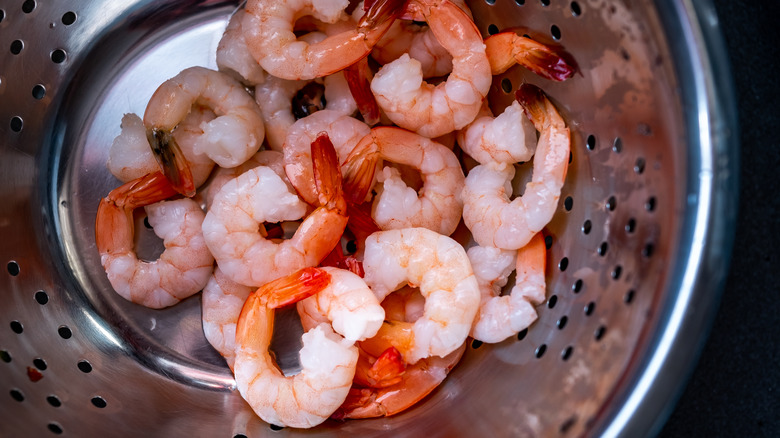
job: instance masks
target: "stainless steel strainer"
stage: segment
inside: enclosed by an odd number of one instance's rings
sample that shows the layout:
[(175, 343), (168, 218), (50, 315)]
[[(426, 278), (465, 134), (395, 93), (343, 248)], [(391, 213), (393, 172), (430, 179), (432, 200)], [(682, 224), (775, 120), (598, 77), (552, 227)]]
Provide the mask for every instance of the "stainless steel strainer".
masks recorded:
[(296, 435), (543, 436), (640, 435), (654, 432), (664, 419), (694, 361), (718, 301), (731, 244), (736, 205), (736, 140), (733, 99), (716, 17), (710, 3), (687, 0), (477, 0), (470, 4), (483, 35), (515, 27), (548, 43), (559, 43), (577, 62), (580, 73), (565, 83), (550, 83), (516, 67), (496, 79), (490, 95), (494, 109), (503, 109), (523, 81), (540, 85), (560, 107), (572, 130), (572, 161), (556, 218), (546, 229), (548, 248), (548, 300), (538, 308), (539, 320), (528, 330), (498, 345), (472, 345), (444, 384), (416, 408), (392, 418), (326, 424), (309, 431), (273, 428), (256, 418), (235, 390), (233, 376), (202, 335), (198, 295), (168, 310), (154, 311), (128, 303), (109, 289), (94, 244), (94, 221), (98, 200), (117, 184), (105, 167), (108, 149), (124, 112), (142, 112), (156, 85), (191, 65), (215, 66), (214, 52), (235, 2), (220, 0), (131, 0), (120, 2), (0, 0), (0, 252), (7, 270), (0, 275), (0, 394), (1, 436), (194, 436), (218, 437)]

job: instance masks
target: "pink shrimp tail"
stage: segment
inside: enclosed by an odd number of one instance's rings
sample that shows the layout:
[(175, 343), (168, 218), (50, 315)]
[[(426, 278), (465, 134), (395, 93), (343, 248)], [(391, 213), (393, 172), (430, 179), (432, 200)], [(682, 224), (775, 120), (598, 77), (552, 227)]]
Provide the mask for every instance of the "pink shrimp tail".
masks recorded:
[(322, 269), (309, 267), (297, 271), (287, 276), (272, 281), (258, 288), (253, 294), (260, 297), (268, 308), (274, 309), (293, 304), (319, 292), (329, 285), (331, 281), (331, 275)]
[(504, 72), (516, 63), (518, 63), (539, 76), (556, 81), (564, 81), (573, 75), (577, 71), (572, 62), (567, 61), (563, 55), (551, 47), (524, 36), (520, 36), (511, 31), (505, 31), (491, 36), (485, 39), (486, 52), (491, 68), (492, 73), (496, 75)]
[(363, 203), (372, 188), (372, 184), (374, 180), (377, 162), (380, 158), (378, 148), (374, 140), (374, 134), (373, 131), (361, 139), (342, 164), (344, 175), (344, 190), (346, 198), (350, 203), (358, 205)]
[(371, 367), (367, 372), (368, 381), (366, 386), (373, 388), (385, 388), (402, 382), (402, 375), (406, 368), (406, 366), (399, 351), (394, 347), (389, 347), (379, 356)]
[(379, 106), (373, 93), (370, 88), (371, 72), (367, 58), (363, 58), (354, 64), (345, 68), (343, 72), (348, 84), (351, 93), (356, 103), (365, 123), (371, 126), (375, 125), (379, 122), (380, 114)]
[(354, 256), (346, 256), (343, 251), (341, 245), (337, 244), (331, 252), (321, 261), (320, 266), (329, 266), (347, 270), (363, 278), (365, 275), (362, 262), (358, 261)]
[(342, 183), (342, 177), (337, 154), (335, 148), (326, 131), (319, 133), (311, 145), (311, 149), (314, 179), (315, 184), (318, 194), (318, 201), (320, 206), (333, 210), (346, 213), (347, 208)]
[[(364, 8), (365, 12), (358, 24), (358, 31), (366, 32), (367, 42), (372, 47), (382, 37), (393, 21), (403, 14), (407, 6), (408, 0), (370, 0), (365, 3)], [(380, 32), (371, 32), (379, 28)]]
[(195, 195), (196, 189), (190, 166), (171, 132), (166, 130), (152, 129), (147, 129), (147, 138), (154, 156), (160, 167), (163, 174), (177, 192), (187, 197), (191, 197)]

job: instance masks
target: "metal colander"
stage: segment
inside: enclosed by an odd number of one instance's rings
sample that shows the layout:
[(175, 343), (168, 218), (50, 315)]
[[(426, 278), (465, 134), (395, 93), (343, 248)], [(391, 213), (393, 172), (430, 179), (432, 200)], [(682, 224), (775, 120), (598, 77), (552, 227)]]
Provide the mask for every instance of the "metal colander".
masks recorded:
[[(215, 49), (236, 2), (221, 0), (131, 0), (119, 2), (0, 0), (0, 253), (7, 268), (0, 275), (0, 391), (2, 436), (136, 436), (140, 435), (225, 437), (299, 435), (539, 436), (641, 435), (657, 431), (691, 367), (717, 304), (731, 244), (736, 202), (736, 158), (733, 100), (715, 14), (709, 2), (685, 0), (478, 0), (469, 4), (484, 35), (515, 28), (546, 43), (558, 44), (574, 57), (580, 72), (565, 83), (551, 83), (516, 67), (496, 78), (490, 96), (493, 108), (500, 111), (524, 81), (541, 86), (557, 104), (572, 130), (572, 157), (557, 216), (545, 230), (548, 247), (547, 301), (538, 307), (539, 321), (517, 336), (496, 345), (470, 344), (463, 359), (441, 386), (419, 405), (392, 418), (329, 423), (307, 431), (274, 428), (258, 419), (237, 393), (232, 374), (202, 335), (199, 295), (166, 310), (150, 310), (127, 302), (111, 291), (94, 245), (94, 222), (98, 200), (118, 184), (104, 167), (123, 112), (141, 113), (157, 85), (193, 64), (215, 68)], [(150, 231), (140, 226), (141, 251), (155, 252)]]

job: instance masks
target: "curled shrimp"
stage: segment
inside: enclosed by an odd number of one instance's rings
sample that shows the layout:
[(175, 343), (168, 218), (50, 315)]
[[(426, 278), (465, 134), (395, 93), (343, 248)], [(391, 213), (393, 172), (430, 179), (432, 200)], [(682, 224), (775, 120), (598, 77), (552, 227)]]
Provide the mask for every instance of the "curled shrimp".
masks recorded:
[(268, 350), (274, 326), (274, 309), (297, 301), (320, 291), (330, 283), (330, 274), (318, 268), (305, 268), (286, 277), (280, 278), (259, 288), (248, 297), (241, 311), (236, 331), (236, 355), (234, 365), (234, 374), (238, 391), (260, 418), (273, 425), (309, 428), (321, 423), (329, 417), (345, 400), (354, 376), (358, 353), (353, 341), (347, 340), (335, 333), (329, 323), (323, 323), (305, 332), (302, 336), (303, 346), (299, 353), (301, 372), (287, 378), (276, 366)]
[(493, 34), (485, 40), (486, 52), (491, 69), (493, 75), (501, 74), (514, 65), (519, 64), (538, 75), (551, 80), (562, 81), (572, 76), (576, 69), (571, 65), (558, 53), (550, 47), (510, 31)]
[[(95, 224), (96, 244), (101, 256), (101, 262), (115, 291), (129, 301), (151, 308), (162, 308), (170, 306), (200, 291), (206, 284), (212, 272), (214, 259), (205, 244), (201, 230), (204, 214), (198, 205), (190, 199), (164, 201), (176, 193), (161, 173), (157, 172), (129, 182), (111, 191), (107, 197), (102, 199), (99, 205)], [(155, 262), (140, 261), (134, 251), (134, 233), (133, 210), (142, 206), (146, 207), (149, 222), (157, 235), (163, 239), (165, 250)]]
[(349, 196), (356, 202), (363, 200), (372, 187), (377, 165), (382, 160), (411, 167), (421, 172), (423, 185), (419, 192), (406, 185), (398, 170), (386, 166), (379, 176), (380, 186), (372, 207), (372, 216), (381, 229), (394, 229), (416, 227), (424, 227), (445, 235), (451, 234), (460, 222), (463, 204), (461, 193), (465, 179), (457, 157), (450, 149), (434, 141), (404, 129), (393, 127), (376, 127), (355, 146), (345, 162), (345, 186)]
[(520, 249), (550, 221), (555, 212), (565, 178), (570, 152), (570, 140), (569, 131), (555, 107), (538, 87), (525, 83), (517, 92), (518, 99), (540, 134), (534, 158), (532, 179), (526, 186), (522, 196), (510, 201), (508, 190), (515, 172), (514, 166), (499, 163), (490, 163), (477, 166), (469, 172), (463, 192), (464, 204), (463, 219), (478, 245), (507, 249)]
[[(281, 151), (289, 129), (296, 121), (323, 109), (331, 110), (346, 116), (352, 116), (358, 108), (343, 72), (338, 72), (318, 80), (290, 80), (269, 76), (265, 82), (255, 87), (255, 99), (261, 109), (266, 130), (266, 139), (271, 150)], [(326, 34), (319, 32), (311, 32), (301, 37), (302, 40), (312, 43), (320, 41), (326, 38)]]
[(259, 166), (264, 166), (269, 168), (275, 172), (283, 181), (288, 187), (291, 192), (295, 189), (290, 183), (284, 170), (283, 153), (270, 150), (261, 150), (241, 165), (231, 168), (226, 168), (218, 167), (213, 173), (206, 186), (200, 191), (207, 210), (210, 208), (216, 195), (225, 184), (249, 170)]
[(241, 25), (241, 14), (233, 14), (230, 19), (221, 39), (218, 44), (216, 52), (216, 61), (219, 71), (226, 73), (247, 86), (252, 86), (263, 83), (266, 78), (266, 73), (254, 59), (248, 49)]
[[(483, 342), (496, 343), (516, 334), (527, 327), (536, 320), (537, 314), (533, 306), (542, 302), (545, 297), (545, 275), (546, 251), (543, 235), (539, 233), (533, 237), (529, 243), (518, 251), (510, 251), (493, 248), (474, 246), (468, 250), (468, 255), (480, 286), (482, 297), (479, 310), (470, 334), (473, 338)], [(508, 295), (500, 296), (501, 289), (507, 282), (508, 277), (514, 270), (516, 274), (515, 284)]]
[(359, 141), (370, 132), (370, 128), (363, 122), (335, 111), (325, 109), (303, 118), (294, 123), (289, 129), (284, 144), (284, 160), (286, 173), (300, 196), (308, 203), (312, 205), (316, 205), (318, 196), (313, 176), (312, 155), (312, 143), (324, 132), (335, 148), (340, 163), (343, 162)]
[(320, 77), (337, 72), (367, 56), (375, 43), (386, 31), (403, 8), (403, 0), (381, 0), (374, 3), (361, 19), (357, 26), (351, 30), (332, 35), (320, 42), (311, 44), (298, 40), (293, 30), (295, 19), (301, 16), (310, 15), (326, 23), (333, 23), (350, 18), (345, 11), (349, 3), (339, 0), (316, 2), (309, 0), (282, 2), (270, 0), (250, 0), (247, 4), (242, 24), (246, 41), (250, 51), (260, 65), (269, 73), (280, 78), (294, 80)]
[(423, 228), (404, 229), (376, 232), (367, 238), (363, 264), (366, 283), (377, 296), (381, 300), (394, 291), (406, 285), (420, 288), (420, 293), (426, 298), (424, 314), (413, 323), (398, 321), (388, 321), (383, 324), (376, 336), (361, 343), (361, 348), (376, 358), (391, 346), (398, 350), (406, 363), (412, 364), (426, 357), (437, 356), (443, 357), (453, 352), (465, 342), (479, 306), (480, 292), (465, 250), (453, 239)]
[(485, 101), (479, 116), (471, 123), (462, 130), (458, 131), (457, 142), (461, 149), (481, 164), (493, 162), (500, 163), (514, 163), (527, 161), (532, 157), (536, 147), (536, 132), (530, 120), (526, 117), (520, 104), (515, 101), (495, 118)]
[(188, 163), (182, 156), (172, 132), (187, 115), (194, 103), (208, 107), (217, 115), (215, 119), (201, 126), (203, 133), (195, 148), (195, 153), (205, 155), (222, 167), (233, 167), (242, 163), (258, 151), (262, 144), (265, 135), (261, 112), (256, 103), (240, 83), (223, 73), (200, 67), (190, 67), (160, 85), (148, 103), (144, 117), (149, 142), (164, 173), (178, 191), (186, 196), (194, 196), (194, 186)]
[(229, 367), (233, 369), (236, 345), (235, 340), (236, 327), (242, 307), (247, 298), (254, 289), (237, 283), (231, 280), (217, 267), (202, 292), (202, 322), (204, 334), (207, 340), (225, 359)]
[(224, 273), (234, 281), (249, 286), (259, 286), (303, 267), (318, 265), (323, 258), (327, 256), (342, 236), (348, 219), (345, 213), (346, 203), (341, 190), (341, 177), (335, 151), (332, 146), (321, 142), (316, 142), (312, 147), (314, 166), (314, 177), (319, 189), (318, 208), (306, 217), (291, 239), (277, 243), (266, 238), (259, 230), (259, 224), (295, 220), (303, 217), (307, 211), (307, 206), (284, 182), (273, 170), (263, 166), (256, 167), (225, 184), (217, 194), (203, 224), (203, 232), (208, 246)]
[(406, 54), (392, 62), (381, 67), (371, 83), (371, 88), (380, 107), (395, 124), (430, 138), (437, 137), (461, 128), (474, 120), (491, 85), (492, 77), (481, 35), (473, 22), (465, 12), (449, 0), (411, 0), (408, 6), (419, 9), (429, 25), (431, 30), (441, 44), (453, 57), (452, 71), (446, 81), (434, 86), (423, 81), (420, 62), (411, 58)]
[[(128, 182), (159, 170), (159, 165), (150, 147), (142, 119), (134, 113), (128, 113), (123, 116), (121, 123), (121, 132), (114, 140), (109, 151), (109, 158), (107, 164), (109, 171), (118, 179), (123, 182)], [(174, 138), (189, 165), (195, 188), (200, 187), (208, 178), (215, 164), (210, 158), (195, 152), (195, 146), (203, 132), (200, 127), (202, 123), (206, 123), (215, 118), (215, 114), (203, 106), (195, 105), (173, 133)]]

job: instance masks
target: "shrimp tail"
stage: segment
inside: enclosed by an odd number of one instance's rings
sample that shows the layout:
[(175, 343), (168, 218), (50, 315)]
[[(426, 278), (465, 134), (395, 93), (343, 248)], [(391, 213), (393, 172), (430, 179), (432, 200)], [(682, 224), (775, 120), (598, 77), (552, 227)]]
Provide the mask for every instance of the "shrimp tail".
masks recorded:
[(526, 37), (517, 35), (512, 31), (498, 33), (485, 39), (486, 51), (492, 74), (496, 75), (504, 72), (517, 63), (523, 66), (534, 73), (544, 78), (556, 81), (564, 81), (573, 75), (576, 71), (575, 67), (566, 61), (564, 57), (548, 46)]
[(345, 420), (351, 418), (372, 418), (385, 416), (386, 412), (381, 404), (376, 402), (377, 395), (375, 391), (365, 388), (351, 387), (345, 400), (339, 408), (332, 414), (330, 418), (336, 420)]
[[(565, 122), (554, 105), (540, 88), (534, 85), (526, 83), (519, 87), (515, 94), (516, 100), (520, 103), (528, 117), (542, 136), (556, 135), (564, 137), (558, 140), (566, 144), (565, 151), (567, 157), (570, 153), (570, 137), (569, 129), (565, 127)], [(568, 166), (561, 166), (559, 177), (561, 181), (564, 181), (568, 170)], [(550, 134), (554, 131), (557, 134)]]
[(358, 23), (358, 32), (364, 35), (366, 43), (369, 47), (373, 47), (380, 38), (384, 35), (391, 25), (406, 9), (408, 0), (374, 0), (370, 5), (366, 5), (367, 9)]
[(100, 201), (96, 217), (95, 230), (97, 248), (101, 254), (114, 253), (124, 250), (129, 250), (124, 242), (132, 242), (133, 231), (132, 211), (136, 208), (152, 204), (170, 198), (177, 193), (161, 172), (154, 172), (128, 182), (113, 190), (104, 198)]
[(373, 185), (375, 179), (376, 165), (380, 157), (379, 151), (372, 132), (362, 139), (355, 147), (341, 166), (344, 167), (344, 191), (348, 201), (355, 204), (360, 204), (364, 202)]
[(191, 197), (195, 195), (196, 188), (190, 167), (181, 149), (170, 131), (156, 128), (147, 129), (147, 138), (154, 156), (165, 176), (177, 192), (187, 197)]
[(355, 237), (358, 249), (364, 248), (366, 238), (373, 233), (381, 230), (380, 228), (371, 216), (370, 205), (366, 203), (360, 204), (349, 203), (349, 214), (348, 227)]
[(354, 64), (345, 68), (343, 72), (348, 84), (351, 93), (356, 103), (365, 123), (370, 126), (376, 125), (379, 121), (380, 115), (380, 109), (375, 97), (370, 87), (371, 73), (367, 58), (363, 58)]
[(315, 185), (318, 193), (318, 201), (320, 206), (331, 210), (335, 210), (341, 213), (346, 213), (347, 207), (342, 184), (342, 176), (339, 165), (338, 157), (334, 146), (327, 133), (324, 131), (319, 133), (311, 145), (312, 160)]
[(367, 372), (368, 381), (366, 386), (373, 388), (385, 388), (402, 382), (402, 375), (406, 368), (406, 366), (399, 351), (394, 347), (389, 347), (379, 356)]
[(321, 261), (320, 266), (329, 266), (347, 270), (363, 278), (365, 274), (362, 263), (353, 256), (346, 256), (340, 244), (337, 244), (331, 252)]
[(295, 303), (319, 292), (329, 285), (331, 281), (331, 275), (322, 269), (308, 267), (301, 269), (291, 274), (272, 281), (262, 286), (253, 292), (253, 296), (259, 296), (268, 308), (274, 309), (286, 306)]

